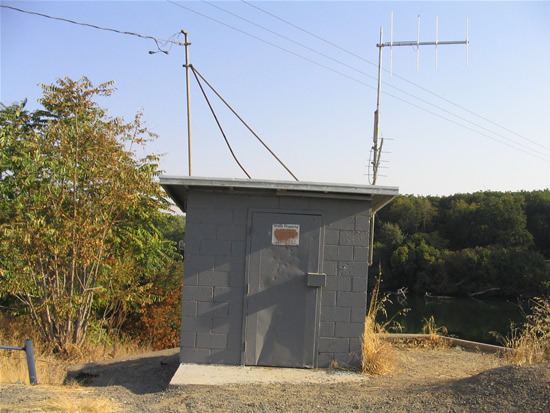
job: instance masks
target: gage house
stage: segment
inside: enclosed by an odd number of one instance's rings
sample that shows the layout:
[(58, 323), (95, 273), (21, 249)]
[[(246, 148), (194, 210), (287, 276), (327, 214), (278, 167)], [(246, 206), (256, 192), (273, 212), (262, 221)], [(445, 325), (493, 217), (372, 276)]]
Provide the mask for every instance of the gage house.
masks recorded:
[(398, 195), (398, 189), (394, 187), (215, 178), (161, 176), (160, 183), (179, 208), (187, 214), (184, 268), (180, 362), (185, 363), (316, 368), (329, 366), (332, 360), (356, 365), (360, 358), (361, 342), (366, 311), (370, 216)]

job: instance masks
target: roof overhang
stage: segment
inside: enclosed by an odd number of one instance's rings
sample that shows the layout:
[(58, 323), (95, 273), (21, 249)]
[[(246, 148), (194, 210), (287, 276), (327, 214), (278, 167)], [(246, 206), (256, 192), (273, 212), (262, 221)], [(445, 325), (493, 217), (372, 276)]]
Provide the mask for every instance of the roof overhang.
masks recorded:
[(215, 192), (242, 193), (252, 195), (298, 196), (303, 197), (362, 200), (371, 202), (372, 211), (376, 212), (387, 204), (398, 195), (398, 188), (372, 185), (358, 185), (292, 181), (282, 181), (247, 179), (176, 176), (160, 175), (160, 184), (180, 209), (185, 213), (187, 208), (187, 198), (190, 190), (195, 190)]

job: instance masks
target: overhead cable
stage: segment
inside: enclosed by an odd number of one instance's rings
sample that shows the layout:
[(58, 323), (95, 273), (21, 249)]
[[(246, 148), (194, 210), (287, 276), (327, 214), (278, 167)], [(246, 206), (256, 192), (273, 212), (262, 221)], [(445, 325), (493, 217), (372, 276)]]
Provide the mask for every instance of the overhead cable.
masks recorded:
[(252, 34), (221, 21), (176, 2), (171, 0), (166, 0), (167, 2), (179, 7), (187, 10), (193, 13), (222, 25), (240, 33), (255, 39), (268, 45), (283, 51), (308, 62), (316, 65), (333, 72), (339, 75), (347, 78), (354, 81), (362, 84), (372, 89), (376, 90), (376, 88), (352, 77), (344, 73), (329, 67), (285, 48), (274, 43), (270, 42)]
[[(550, 150), (550, 148), (539, 143), (491, 120), (459, 104), (454, 102), (447, 98), (397, 74), (386, 69), (382, 69), (385, 71), (413, 86), (442, 100), (481, 119), (510, 133), (518, 137), (528, 141), (538, 146), (547, 150)], [(288, 25), (330, 45), (336, 48), (377, 68), (378, 67), (377, 63), (373, 62), (334, 43), (322, 37), (284, 19), (264, 9), (245, 0), (240, 0), (245, 4), (262, 12)], [(392, 86), (384, 82), (384, 83), (391, 87)]]
[(321, 56), (325, 58), (333, 61), (339, 64), (357, 72), (361, 74), (374, 80), (377, 80), (377, 78), (352, 66), (342, 62), (330, 56), (290, 38), (274, 31), (264, 26), (263, 26), (227, 10), (210, 2), (206, 0), (200, 0), (210, 6), (220, 10), (224, 12), (240, 19), (246, 22), (262, 29), (281, 38), (297, 45)]
[(144, 35), (138, 33), (118, 30), (116, 29), (103, 27), (92, 24), (80, 22), (64, 18), (52, 16), (45, 14), (37, 12), (25, 10), (11, 6), (5, 5), (0, 4), (0, 8), (1, 7), (14, 10), (20, 12), (28, 14), (35, 15), (46, 18), (55, 20), (62, 21), (73, 24), (116, 33), (121, 34), (133, 36), (145, 39), (153, 40), (157, 47), (158, 51), (166, 54), (169, 52), (161, 48), (164, 47), (168, 44), (173, 44), (183, 46), (184, 43), (170, 39), (166, 40), (160, 39), (152, 36)]
[[(200, 0), (203, 2), (230, 15), (240, 19), (259, 28), (286, 40), (315, 53), (323, 57), (341, 65), (376, 81), (378, 80), (375, 76), (371, 75), (341, 61), (301, 43), (245, 18), (212, 3), (207, 0)], [(491, 130), (486, 127), (448, 110), (427, 100), (421, 98), (400, 88), (386, 82), (382, 82), (387, 86), (437, 109), (461, 120), (469, 123), (490, 133), (492, 133), (504, 139), (512, 142), (529, 150), (536, 152), (529, 147), (495, 131)], [(260, 7), (252, 6), (253, 7), (263, 11)], [(294, 25), (285, 21), (286, 23), (290, 24), (294, 27), (298, 27)], [(332, 43), (327, 41), (329, 44), (339, 47)], [(314, 35), (307, 31), (306, 31), (307, 34)], [(317, 38), (322, 39), (321, 37), (315, 36)], [(248, 4), (247, 2), (243, 0), (243, 2)], [(275, 16), (268, 12), (271, 16)]]
[(193, 65), (190, 66), (194, 73), (200, 77), (218, 97), (232, 112), (243, 124), (256, 138), (270, 153), (285, 169), (296, 181), (300, 181), (285, 164), (281, 160), (269, 147), (251, 128), (238, 114), (225, 100), (213, 87), (196, 69)]

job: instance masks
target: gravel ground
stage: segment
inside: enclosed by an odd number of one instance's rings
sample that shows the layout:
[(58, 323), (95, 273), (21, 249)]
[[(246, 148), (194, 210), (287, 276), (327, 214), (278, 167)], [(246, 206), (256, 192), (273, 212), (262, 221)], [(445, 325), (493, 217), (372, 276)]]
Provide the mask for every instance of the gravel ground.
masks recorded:
[(81, 369), (78, 378), (83, 384), (77, 386), (50, 386), (0, 385), (0, 412), (46, 412), (63, 411), (80, 412), (227, 412), (299, 412), (303, 411), (332, 412), (362, 411), (371, 412), (550, 412), (550, 364), (543, 364), (521, 367), (508, 365), (496, 356), (457, 349), (439, 349), (399, 348), (398, 353), (398, 371), (391, 377), (370, 377), (362, 381), (343, 381), (338, 383), (296, 384), (283, 383), (213, 386), (201, 386), (191, 385), (165, 390), (178, 365), (177, 354), (160, 353), (112, 364), (97, 365), (92, 369)]

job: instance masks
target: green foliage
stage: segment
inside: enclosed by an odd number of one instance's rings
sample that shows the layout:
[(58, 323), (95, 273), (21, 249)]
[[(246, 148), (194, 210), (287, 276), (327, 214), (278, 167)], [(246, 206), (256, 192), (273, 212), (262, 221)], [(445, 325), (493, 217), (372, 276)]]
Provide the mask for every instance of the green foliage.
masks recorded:
[(436, 210), (428, 198), (409, 196), (401, 196), (395, 200), (387, 207), (387, 211), (382, 210), (387, 221), (397, 224), (402, 232), (409, 235), (418, 232), (425, 232), (429, 231), (430, 226), (435, 214)]
[(156, 226), (166, 239), (170, 240), (177, 243), (180, 240), (184, 240), (185, 236), (186, 218), (184, 215), (180, 215), (164, 214), (163, 219), (156, 222)]
[[(131, 313), (121, 329), (140, 342), (150, 346), (155, 350), (180, 346), (180, 340), (183, 264), (179, 254), (166, 268), (154, 275), (152, 281), (152, 288), (150, 292), (152, 298), (150, 302), (144, 303), (135, 311)], [(184, 239), (186, 221), (184, 216), (164, 213), (156, 222), (156, 226), (166, 239), (170, 241), (175, 249), (177, 241)]]
[(143, 305), (129, 317), (123, 328), (128, 334), (142, 343), (151, 346), (155, 351), (167, 348), (178, 347), (180, 343), (181, 310), (182, 300), (182, 286), (183, 264), (181, 259), (173, 261), (164, 271), (158, 273), (153, 279), (153, 285), (151, 293), (154, 298), (151, 302)]
[(91, 320), (99, 321), (103, 327), (114, 328), (121, 324), (126, 314), (141, 303), (150, 301), (151, 277), (174, 259), (174, 248), (152, 223), (162, 219), (162, 212), (168, 205), (155, 178), (158, 166), (158, 157), (152, 154), (139, 159), (133, 149), (155, 138), (142, 124), (140, 114), (130, 123), (106, 116), (106, 111), (97, 105), (93, 99), (113, 94), (112, 82), (94, 87), (86, 77), (76, 81), (66, 78), (51, 85), (43, 85), (43, 97), (39, 100), (44, 109), (30, 113), (24, 109), (25, 103), (2, 108), (0, 112), (0, 239), (0, 295), (12, 295), (21, 301), (44, 337), (60, 351), (83, 342)]
[(377, 214), (374, 251), (374, 262), (381, 264), (385, 275), (385, 288), (394, 289), (406, 286), (411, 291), (448, 295), (466, 295), (490, 289), (504, 296), (543, 294), (550, 286), (550, 273), (543, 259), (550, 256), (550, 194), (547, 190), (528, 193), (503, 193), (489, 192), (470, 194), (460, 194), (442, 198), (405, 196), (401, 197)]
[[(482, 247), (492, 245), (501, 245), (505, 247), (530, 247), (534, 238), (527, 229), (527, 220), (525, 212), (525, 203), (522, 195), (507, 193), (482, 192), (468, 195), (456, 195), (448, 198), (441, 202), (440, 212), (442, 216), (444, 236), (451, 241), (451, 245), (456, 249)], [(443, 207), (449, 205), (448, 210)]]
[(550, 256), (550, 193), (549, 189), (544, 191), (536, 191), (524, 194), (525, 198), (525, 208), (527, 219), (527, 228), (534, 238), (536, 249), (548, 259)]

